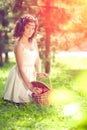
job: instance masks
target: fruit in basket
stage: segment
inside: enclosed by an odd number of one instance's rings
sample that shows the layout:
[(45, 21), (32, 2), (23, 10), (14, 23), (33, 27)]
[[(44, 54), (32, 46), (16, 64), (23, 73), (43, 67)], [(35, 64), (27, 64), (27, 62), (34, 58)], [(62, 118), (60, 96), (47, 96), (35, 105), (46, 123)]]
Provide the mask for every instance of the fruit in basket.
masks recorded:
[(38, 87), (37, 90), (40, 95), (43, 91), (43, 89)]

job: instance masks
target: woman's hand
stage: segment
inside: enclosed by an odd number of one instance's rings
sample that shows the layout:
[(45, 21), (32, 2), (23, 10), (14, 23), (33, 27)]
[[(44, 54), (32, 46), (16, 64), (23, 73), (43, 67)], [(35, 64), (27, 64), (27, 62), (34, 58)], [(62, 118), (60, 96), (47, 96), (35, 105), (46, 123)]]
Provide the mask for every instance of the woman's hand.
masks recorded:
[(42, 93), (42, 89), (37, 87), (34, 87), (33, 89), (33, 93), (37, 94), (41, 94)]
[(42, 93), (42, 89), (37, 87), (34, 87), (30, 82), (29, 84), (29, 88), (33, 93), (38, 94)]
[(41, 72), (42, 73), (38, 73), (38, 78), (49, 78), (48, 74)]

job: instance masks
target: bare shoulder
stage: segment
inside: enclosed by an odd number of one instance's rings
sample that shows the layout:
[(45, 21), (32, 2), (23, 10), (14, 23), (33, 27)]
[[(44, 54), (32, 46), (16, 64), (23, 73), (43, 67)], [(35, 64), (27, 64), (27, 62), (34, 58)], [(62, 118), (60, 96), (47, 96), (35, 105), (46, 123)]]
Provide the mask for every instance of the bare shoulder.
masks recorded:
[(17, 42), (16, 42), (14, 47), (14, 51), (17, 52), (17, 50), (20, 50), (18, 51), (23, 50), (23, 44), (19, 41)]

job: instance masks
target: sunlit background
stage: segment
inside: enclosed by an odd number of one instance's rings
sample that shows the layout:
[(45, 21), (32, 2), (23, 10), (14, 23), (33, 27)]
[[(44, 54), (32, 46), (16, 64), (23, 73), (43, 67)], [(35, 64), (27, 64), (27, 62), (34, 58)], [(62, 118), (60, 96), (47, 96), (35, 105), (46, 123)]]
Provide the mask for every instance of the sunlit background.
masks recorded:
[[(49, 100), (50, 104), (54, 106), (59, 113), (59, 106), (61, 106), (61, 112), (65, 120), (66, 119), (67, 119), (67, 123), (71, 118), (72, 123), (77, 125), (77, 126), (81, 128), (79, 130), (82, 130), (87, 128), (87, 99), (86, 101), (87, 95), (87, 41), (87, 0), (6, 0), (0, 1), (0, 67), (4, 66), (4, 61), (2, 60), (2, 56), (5, 57), (5, 62), (9, 62), (9, 57), (13, 55), (14, 40), (12, 37), (13, 33), (13, 29), (16, 21), (19, 17), (26, 13), (29, 13), (33, 15), (38, 18), (38, 30), (36, 39), (38, 44), (40, 55), (43, 65), (43, 69), (46, 73), (50, 74), (53, 80), (53, 90), (49, 97)], [(75, 74), (75, 71), (79, 73), (78, 75), (74, 74), (70, 74), (74, 76), (69, 77), (69, 80), (66, 80), (66, 75), (72, 70)], [(71, 86), (67, 86), (73, 77), (75, 84), (71, 84)], [(53, 69), (54, 66), (58, 67), (58, 70)], [(82, 100), (83, 97), (83, 101), (80, 101), (80, 95)], [(64, 68), (67, 72), (65, 74)], [(76, 91), (77, 92), (79, 96), (76, 95)], [(77, 130), (77, 129), (72, 128), (74, 129), (72, 130)], [(63, 129), (66, 130), (70, 130), (68, 129)], [(64, 85), (63, 87), (63, 83), (64, 81)], [(58, 87), (54, 87), (58, 85)], [(52, 67), (50, 66), (53, 65)]]

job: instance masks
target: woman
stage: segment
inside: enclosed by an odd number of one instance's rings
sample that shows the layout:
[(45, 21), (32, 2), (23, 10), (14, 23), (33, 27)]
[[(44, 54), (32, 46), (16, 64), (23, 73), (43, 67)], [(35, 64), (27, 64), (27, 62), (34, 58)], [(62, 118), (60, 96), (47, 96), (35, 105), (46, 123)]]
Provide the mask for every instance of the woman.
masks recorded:
[(32, 92), (34, 92), (39, 93), (40, 91), (41, 90), (37, 89), (31, 85), (31, 82), (36, 80), (36, 71), (37, 69), (38, 76), (41, 77), (46, 77), (48, 76), (44, 73), (41, 73), (41, 67), (38, 50), (37, 44), (34, 42), (34, 38), (36, 34), (37, 30), (37, 19), (30, 15), (29, 15), (21, 17), (17, 22), (14, 31), (14, 36), (17, 40), (17, 42), (15, 44), (14, 50), (16, 61), (17, 64), (13, 67), (9, 75), (6, 86), (3, 98), (4, 100), (11, 101), (17, 103), (29, 103), (31, 101), (32, 97)]

